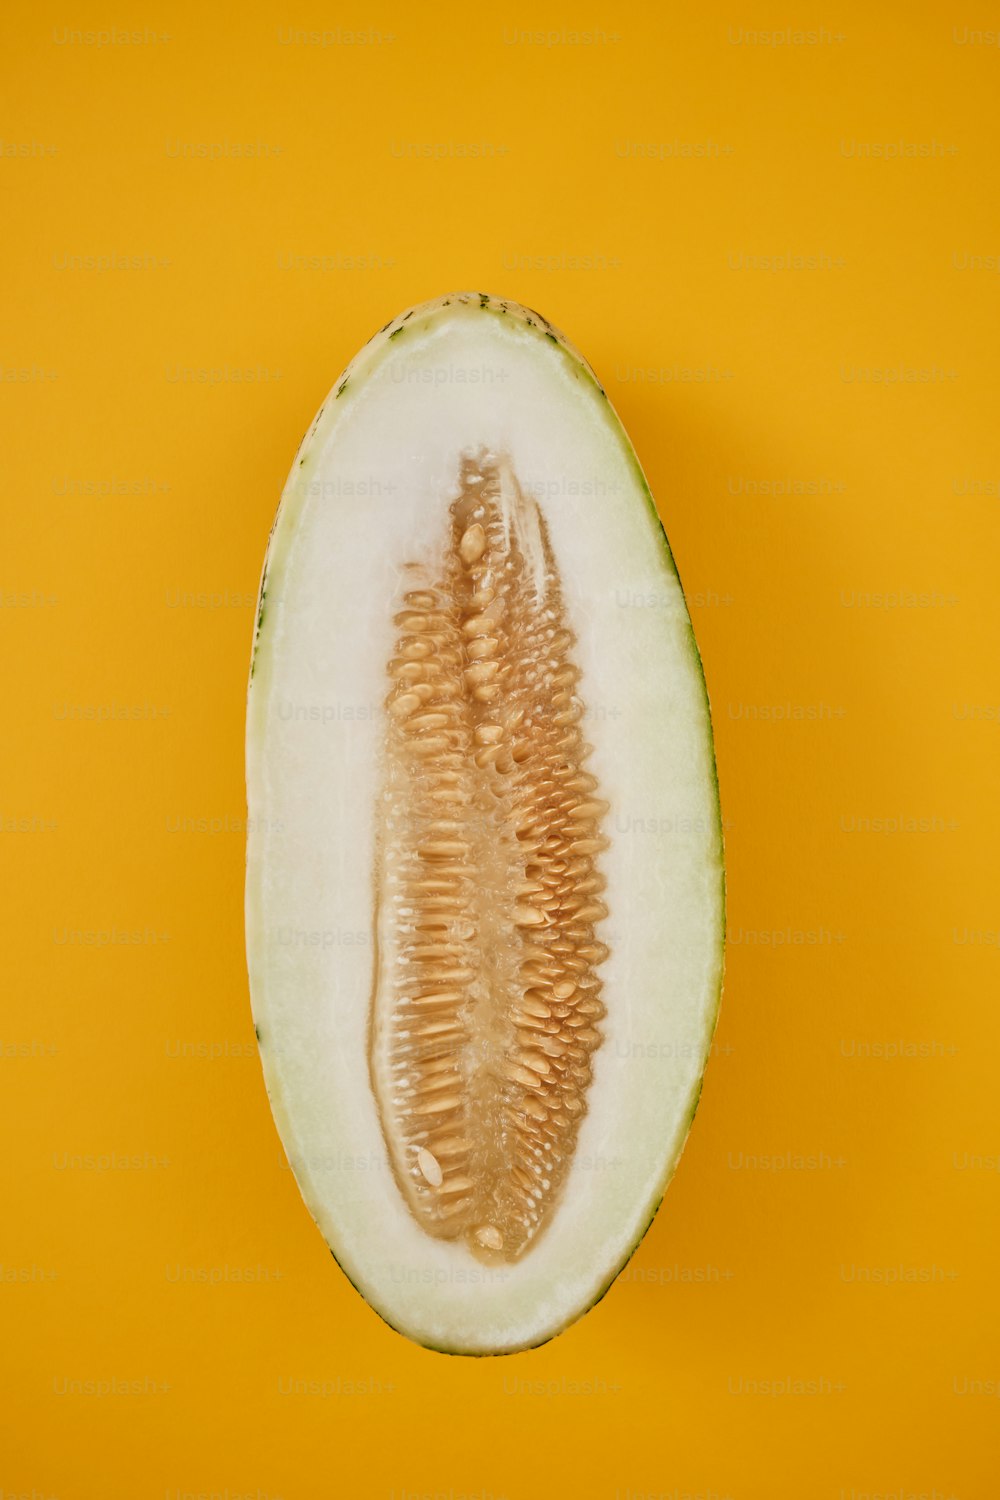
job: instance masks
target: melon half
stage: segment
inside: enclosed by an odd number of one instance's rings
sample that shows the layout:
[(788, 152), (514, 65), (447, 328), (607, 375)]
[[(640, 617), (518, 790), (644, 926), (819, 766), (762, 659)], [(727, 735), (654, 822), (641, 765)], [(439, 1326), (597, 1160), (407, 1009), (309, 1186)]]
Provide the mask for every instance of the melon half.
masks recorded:
[(247, 724), (248, 842), (245, 928), (253, 1013), (274, 1118), (303, 1198), (340, 1266), (375, 1311), (409, 1339), (448, 1353), (499, 1354), (534, 1346), (556, 1335), (601, 1297), (643, 1236), (679, 1158), (698, 1099), (721, 993), (724, 917), (722, 841), (709, 709), (697, 647), (672, 556), (635, 454), (597, 378), (577, 351), (537, 313), (480, 293), (458, 293), (408, 310), (374, 336), (337, 381), (298, 451), (269, 541), (254, 642)]

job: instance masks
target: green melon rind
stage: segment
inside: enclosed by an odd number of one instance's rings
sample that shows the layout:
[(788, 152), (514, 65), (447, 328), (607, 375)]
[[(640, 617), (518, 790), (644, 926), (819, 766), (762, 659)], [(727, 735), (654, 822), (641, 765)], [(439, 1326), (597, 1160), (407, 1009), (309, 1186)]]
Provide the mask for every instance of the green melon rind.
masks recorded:
[[(533, 1340), (494, 1351), (452, 1348), (416, 1338), (409, 1329), (396, 1325), (369, 1301), (339, 1260), (332, 1245), (329, 1252), (355, 1290), (388, 1327), (433, 1352), (466, 1358), (514, 1354), (541, 1347), (558, 1336), (600, 1302), (638, 1249), (657, 1214), (684, 1151), (700, 1100), (712, 1042), (717, 1028), (723, 990), (726, 925), (726, 898), (724, 836), (710, 701), (703, 664), (678, 569), (656, 503), (628, 434), (596, 373), (570, 340), (543, 316), (522, 304), (476, 292), (452, 293), (409, 308), (381, 328), (341, 372), (300, 443), (269, 534), (258, 593), (248, 686), (248, 706), (252, 698), (256, 663), (265, 621), (265, 602), (269, 575), (282, 566), (277, 544), (279, 530), (298, 496), (299, 473), (307, 464), (324, 414), (331, 402), (350, 397), (352, 380), (369, 372), (392, 340), (408, 331), (404, 326), (416, 317), (414, 327), (427, 325), (450, 304), (473, 305), (492, 315), (518, 321), (557, 346), (574, 373), (591, 382), (607, 404), (609, 415), (646, 502), (667, 570), (674, 575), (685, 603), (689, 647), (703, 697), (708, 733), (708, 747), (719, 855), (719, 924), (714, 1006), (708, 1014), (700, 1067), (688, 1102), (687, 1125), (649, 1203), (645, 1222), (632, 1245), (589, 1302), (562, 1325)], [(255, 1018), (255, 1029), (265, 1080), (265, 1087), (283, 1149), (293, 1133), (283, 1100), (272, 1088), (268, 1049)], [(304, 1202), (323, 1235), (307, 1189), (289, 1158), (289, 1166)], [(252, 891), (247, 880), (247, 936), (256, 913), (251, 912)]]

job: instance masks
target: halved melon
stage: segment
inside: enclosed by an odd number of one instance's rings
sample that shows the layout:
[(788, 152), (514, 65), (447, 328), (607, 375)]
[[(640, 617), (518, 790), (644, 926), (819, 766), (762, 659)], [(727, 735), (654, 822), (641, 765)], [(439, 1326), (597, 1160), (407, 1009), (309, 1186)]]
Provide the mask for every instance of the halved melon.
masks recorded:
[(505, 1353), (545, 1342), (600, 1298), (641, 1239), (680, 1154), (697, 1101), (720, 996), (724, 919), (722, 845), (709, 711), (698, 653), (673, 560), (632, 447), (592, 370), (544, 318), (510, 302), (466, 292), (415, 307), (389, 323), (347, 367), (302, 443), (280, 505), (262, 580), (248, 707), (247, 949), (254, 1015), (273, 1114), (304, 1199), (344, 1272), (383, 1319), (418, 1343), (460, 1354)]

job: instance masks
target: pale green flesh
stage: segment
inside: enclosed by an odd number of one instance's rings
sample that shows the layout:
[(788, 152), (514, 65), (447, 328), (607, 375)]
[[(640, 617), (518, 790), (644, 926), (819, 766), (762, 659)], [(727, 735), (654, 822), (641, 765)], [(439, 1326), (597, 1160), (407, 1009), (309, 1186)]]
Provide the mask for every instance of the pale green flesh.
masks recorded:
[[(535, 1345), (556, 1334), (600, 1297), (640, 1240), (677, 1162), (699, 1094), (721, 988), (723, 921), (722, 847), (708, 707), (698, 656), (678, 579), (637, 461), (609, 403), (581, 357), (533, 313), (472, 294), (457, 294), (402, 314), (366, 347), (336, 384), (296, 458), (270, 542), (248, 708), (247, 947), (254, 1015), (273, 1112), (302, 1193), (336, 1259), (381, 1317), (418, 1342), (455, 1353), (501, 1353)], [(374, 824), (381, 755), (381, 713), (402, 564), (437, 547), (461, 452), (482, 446), (506, 453), (538, 499), (551, 532), (577, 643), (593, 770), (610, 802), (605, 987), (608, 1014), (573, 1166), (546, 1232), (516, 1264), (485, 1268), (462, 1245), (431, 1238), (412, 1218), (389, 1167), (366, 1064), (368, 1012), (372, 989)]]

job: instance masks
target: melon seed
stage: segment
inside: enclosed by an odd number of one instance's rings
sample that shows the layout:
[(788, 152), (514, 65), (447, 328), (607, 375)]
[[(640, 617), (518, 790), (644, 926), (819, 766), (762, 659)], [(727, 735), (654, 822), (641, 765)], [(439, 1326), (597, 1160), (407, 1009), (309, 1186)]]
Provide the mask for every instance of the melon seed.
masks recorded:
[(417, 1155), (418, 1166), (425, 1180), (433, 1187), (440, 1187), (443, 1181), (443, 1174), (442, 1169), (436, 1157), (425, 1148), (419, 1148)]

